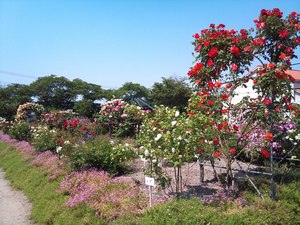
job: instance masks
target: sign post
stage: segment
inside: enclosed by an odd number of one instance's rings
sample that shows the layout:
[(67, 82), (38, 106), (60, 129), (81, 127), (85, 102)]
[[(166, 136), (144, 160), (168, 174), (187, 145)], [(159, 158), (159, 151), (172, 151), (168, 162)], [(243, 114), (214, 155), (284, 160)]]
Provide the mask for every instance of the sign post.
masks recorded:
[(154, 178), (148, 177), (146, 175), (145, 179), (145, 183), (148, 187), (149, 185), (149, 204), (151, 208), (152, 206), (152, 187), (154, 187), (155, 183)]

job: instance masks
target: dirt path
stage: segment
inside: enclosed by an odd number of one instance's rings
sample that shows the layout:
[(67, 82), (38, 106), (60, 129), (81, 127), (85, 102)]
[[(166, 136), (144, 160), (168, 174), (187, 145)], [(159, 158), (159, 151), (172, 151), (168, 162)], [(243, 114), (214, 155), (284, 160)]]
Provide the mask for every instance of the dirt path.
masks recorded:
[(21, 191), (17, 191), (13, 189), (10, 185), (9, 181), (7, 181), (4, 177), (4, 173), (0, 168), (0, 225), (31, 225), (35, 224), (33, 223), (29, 220), (29, 216), (31, 211), (31, 205), (27, 199)]

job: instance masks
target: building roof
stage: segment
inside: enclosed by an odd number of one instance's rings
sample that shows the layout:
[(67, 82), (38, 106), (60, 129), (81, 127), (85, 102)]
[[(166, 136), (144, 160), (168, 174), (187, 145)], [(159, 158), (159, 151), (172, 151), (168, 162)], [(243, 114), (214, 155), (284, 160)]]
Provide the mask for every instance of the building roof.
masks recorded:
[(292, 76), (295, 80), (300, 81), (300, 70), (287, 70), (286, 73)]
[[(300, 81), (300, 70), (286, 70), (286, 73), (292, 76), (296, 81)], [(256, 71), (260, 68), (262, 68), (262, 66), (258, 65), (260, 66), (257, 66), (252, 70), (248, 73), (252, 74), (256, 73)]]

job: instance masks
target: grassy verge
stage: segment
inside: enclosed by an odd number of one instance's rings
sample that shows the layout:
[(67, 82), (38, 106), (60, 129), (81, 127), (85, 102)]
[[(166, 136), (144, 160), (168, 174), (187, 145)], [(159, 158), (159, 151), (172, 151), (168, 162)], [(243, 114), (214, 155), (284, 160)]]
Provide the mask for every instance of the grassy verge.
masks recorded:
[(200, 224), (223, 225), (240, 225), (247, 224), (256, 225), (260, 224), (263, 225), (267, 224), (278, 225), (295, 225), (300, 224), (300, 202), (299, 181), (287, 185), (287, 186), (278, 188), (278, 200), (276, 201), (269, 200), (271, 199), (262, 200), (253, 194), (249, 196), (249, 205), (241, 208), (234, 204), (210, 206), (205, 206), (197, 199), (178, 199), (153, 208), (147, 212), (137, 217), (120, 218), (115, 224), (131, 225), (135, 224), (152, 225), (160, 224), (169, 225), (189, 225)]
[(32, 203), (32, 211), (31, 218), (39, 224), (59, 224), (63, 225), (106, 224), (108, 222), (100, 218), (96, 218), (94, 212), (83, 205), (79, 207), (71, 209), (67, 208), (64, 204), (66, 197), (56, 192), (58, 186), (61, 178), (54, 181), (49, 181), (46, 175), (40, 172), (37, 168), (30, 166), (25, 162), (22, 159), (13, 149), (6, 144), (0, 142), (0, 167), (4, 169), (6, 176), (11, 182), (14, 188), (22, 190)]
[(0, 142), (0, 167), (4, 169), (7, 177), (15, 188), (22, 190), (32, 203), (33, 207), (31, 218), (39, 224), (60, 224), (64, 225), (105, 224), (130, 225), (152, 225), (168, 224), (172, 225), (207, 224), (216, 225), (249, 224), (285, 224), (300, 224), (300, 180), (298, 175), (282, 186), (277, 186), (277, 201), (271, 201), (270, 199), (262, 200), (253, 192), (248, 190), (243, 193), (248, 202), (248, 206), (243, 206), (233, 203), (218, 203), (213, 206), (204, 205), (197, 199), (179, 199), (154, 207), (142, 214), (138, 215), (122, 217), (114, 221), (108, 221), (101, 218), (96, 218), (94, 211), (82, 205), (71, 209), (65, 206), (64, 203), (67, 197), (57, 193), (56, 190), (62, 178), (53, 181), (49, 181), (46, 175), (42, 173), (35, 167), (30, 166), (8, 145)]

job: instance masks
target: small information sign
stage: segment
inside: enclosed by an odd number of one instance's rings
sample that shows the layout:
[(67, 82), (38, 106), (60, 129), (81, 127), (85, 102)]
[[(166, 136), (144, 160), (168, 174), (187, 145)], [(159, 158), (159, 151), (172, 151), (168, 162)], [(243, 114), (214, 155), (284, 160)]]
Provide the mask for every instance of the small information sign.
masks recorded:
[(145, 184), (149, 186), (154, 186), (155, 185), (154, 178), (149, 177), (145, 177)]

